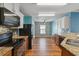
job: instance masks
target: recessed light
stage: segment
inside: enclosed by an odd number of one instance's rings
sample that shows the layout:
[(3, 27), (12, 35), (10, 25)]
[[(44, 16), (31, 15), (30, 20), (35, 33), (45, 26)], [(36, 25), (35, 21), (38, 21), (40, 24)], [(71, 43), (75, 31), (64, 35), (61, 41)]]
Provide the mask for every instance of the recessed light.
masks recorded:
[(38, 16), (55, 16), (55, 12), (39, 12)]
[(37, 5), (44, 5), (42, 6), (47, 5), (67, 5), (67, 3), (37, 3)]
[(37, 16), (55, 16), (55, 14), (40, 14)]

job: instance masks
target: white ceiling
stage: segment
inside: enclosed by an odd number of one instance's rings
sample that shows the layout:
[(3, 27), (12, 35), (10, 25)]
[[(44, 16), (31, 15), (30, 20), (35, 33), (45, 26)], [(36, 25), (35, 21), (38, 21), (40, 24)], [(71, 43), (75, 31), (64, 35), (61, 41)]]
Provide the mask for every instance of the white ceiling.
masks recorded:
[[(62, 6), (56, 5), (54, 5), (50, 6), (52, 5), (48, 6), (39, 6), (35, 4), (37, 3), (20, 3), (20, 9), (21, 11), (25, 16), (30, 15), (28, 16), (33, 16), (38, 17), (39, 12), (55, 12), (56, 14), (55, 18), (56, 17), (60, 17), (65, 13), (75, 11), (79, 9), (79, 3), (68, 3), (68, 4), (63, 6), (61, 5)], [(49, 18), (51, 18), (50, 16)]]
[(62, 6), (63, 5), (59, 6), (60, 5), (56, 6), (58, 5), (53, 6), (55, 5), (50, 6), (52, 5), (48, 6), (40, 6), (35, 4), (37, 3), (20, 3), (20, 8), (22, 12), (24, 15), (37, 16), (39, 12), (56, 12), (58, 14), (68, 12), (73, 11), (77, 9), (79, 9), (79, 3), (72, 3)]

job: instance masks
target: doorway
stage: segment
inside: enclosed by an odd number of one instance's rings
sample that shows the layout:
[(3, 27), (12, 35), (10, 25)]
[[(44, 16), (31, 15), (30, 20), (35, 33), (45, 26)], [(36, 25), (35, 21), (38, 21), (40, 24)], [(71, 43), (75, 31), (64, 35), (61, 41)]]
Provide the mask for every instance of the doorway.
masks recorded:
[(39, 22), (35, 22), (35, 37), (48, 37), (52, 35), (52, 24), (51, 26), (52, 22), (45, 22), (47, 23)]
[(45, 36), (46, 32), (46, 24), (42, 24), (42, 26), (40, 23), (40, 34), (41, 36)]

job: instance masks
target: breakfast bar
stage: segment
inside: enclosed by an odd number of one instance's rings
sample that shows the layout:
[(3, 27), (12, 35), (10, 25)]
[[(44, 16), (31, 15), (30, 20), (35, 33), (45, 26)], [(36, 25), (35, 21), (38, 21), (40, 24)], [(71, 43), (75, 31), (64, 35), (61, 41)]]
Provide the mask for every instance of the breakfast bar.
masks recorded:
[[(62, 42), (61, 44), (62, 48), (70, 53), (69, 57), (70, 56), (74, 56), (72, 55), (77, 56), (79, 56), (79, 45), (73, 44), (74, 43), (70, 44), (67, 44), (68, 39), (69, 40), (73, 41), (77, 41), (78, 42), (79, 38), (78, 40), (79, 37), (76, 35), (68, 35)], [(68, 56), (69, 55), (64, 52), (64, 55)], [(78, 44), (79, 44), (79, 43), (78, 43)]]

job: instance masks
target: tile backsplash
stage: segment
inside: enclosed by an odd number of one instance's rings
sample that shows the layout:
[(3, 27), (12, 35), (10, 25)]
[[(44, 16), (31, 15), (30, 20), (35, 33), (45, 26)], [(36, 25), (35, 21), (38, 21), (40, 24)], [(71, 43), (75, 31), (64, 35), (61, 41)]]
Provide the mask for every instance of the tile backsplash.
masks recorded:
[(0, 26), (0, 34), (6, 33), (6, 32), (10, 31), (9, 28), (4, 27), (6, 26)]

